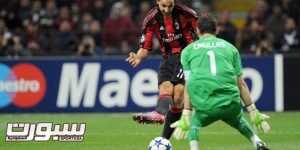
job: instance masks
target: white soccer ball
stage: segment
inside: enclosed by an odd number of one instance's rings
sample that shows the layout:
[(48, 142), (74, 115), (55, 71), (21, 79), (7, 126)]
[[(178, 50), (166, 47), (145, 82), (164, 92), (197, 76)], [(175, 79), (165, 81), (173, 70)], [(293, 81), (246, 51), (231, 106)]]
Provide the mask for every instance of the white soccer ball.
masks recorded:
[(172, 146), (169, 140), (165, 138), (161, 137), (157, 137), (153, 139), (150, 143), (148, 147), (148, 150), (172, 150)]

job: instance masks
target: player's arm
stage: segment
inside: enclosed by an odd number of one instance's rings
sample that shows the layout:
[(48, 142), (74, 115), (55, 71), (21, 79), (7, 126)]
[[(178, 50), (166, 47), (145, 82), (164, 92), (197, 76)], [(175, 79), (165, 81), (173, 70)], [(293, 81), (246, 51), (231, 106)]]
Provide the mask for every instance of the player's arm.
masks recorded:
[(183, 139), (185, 139), (187, 135), (187, 133), (190, 127), (190, 120), (191, 116), (192, 106), (190, 102), (190, 95), (189, 97), (187, 86), (190, 75), (189, 60), (188, 58), (189, 54), (188, 54), (189, 52), (188, 47), (184, 49), (181, 55), (181, 63), (184, 71), (185, 83), (186, 81), (184, 92), (184, 107), (181, 118), (170, 126), (173, 128), (175, 128), (175, 130), (173, 134), (174, 138), (178, 140)]
[(131, 52), (129, 54), (128, 58), (125, 60), (129, 62), (128, 63), (134, 67), (136, 67), (140, 64), (142, 60), (148, 56), (149, 50), (142, 48), (140, 48), (137, 53)]
[(237, 77), (237, 85), (240, 91), (240, 93), (242, 100), (245, 105), (245, 106), (249, 106), (253, 104), (254, 104), (251, 98), (249, 89), (247, 85), (242, 76), (242, 68), (240, 55), (237, 49), (234, 47), (230, 45), (234, 52), (233, 57), (233, 65), (235, 73), (235, 74)]
[(184, 110), (192, 110), (192, 108), (189, 95), (187, 90), (187, 86), (185, 86), (184, 93)]
[(249, 106), (253, 104), (252, 100), (250, 96), (250, 92), (248, 87), (243, 78), (241, 77), (243, 76), (239, 76), (238, 79), (238, 81), (237, 81), (240, 92), (241, 97), (243, 102), (245, 105), (245, 106)]
[(235, 72), (237, 76), (237, 85), (240, 91), (240, 95), (243, 102), (249, 114), (252, 124), (254, 124), (256, 128), (263, 130), (263, 132), (267, 132), (271, 129), (269, 124), (267, 123), (266, 119), (268, 119), (270, 117), (266, 115), (259, 112), (259, 111), (256, 107), (250, 95), (250, 92), (248, 87), (242, 76), (242, 72), (241, 61), (240, 56), (237, 50), (234, 56), (234, 64)]
[(243, 78), (240, 75), (238, 78), (238, 85), (243, 103), (244, 103), (247, 110), (249, 114), (251, 122), (255, 125), (256, 128), (261, 129), (264, 133), (269, 132), (271, 128), (267, 121), (265, 120), (269, 118), (270, 117), (264, 114), (259, 112), (251, 98), (250, 94), (249, 89)]
[(181, 56), (180, 60), (181, 62), (184, 74), (185, 84), (186, 82), (184, 90), (184, 110), (192, 110), (192, 105), (191, 107), (190, 99), (187, 87), (191, 72), (189, 55), (190, 51), (189, 49), (193, 46), (190, 46), (193, 44), (191, 44), (185, 48), (182, 53)]
[(193, 29), (195, 33), (199, 36), (200, 36), (200, 31), (198, 25), (198, 18), (192, 18), (191, 23)]
[(131, 64), (133, 67), (137, 67), (140, 64), (143, 59), (147, 57), (152, 48), (152, 41), (155, 27), (150, 24), (149, 24), (146, 22), (144, 22), (142, 30), (142, 35), (140, 39), (140, 46), (139, 50), (135, 53), (136, 52), (130, 52), (128, 58), (125, 60), (129, 62), (130, 66)]
[[(172, 124), (171, 125), (172, 128), (175, 128), (173, 135), (174, 138), (178, 140), (185, 139), (187, 137), (187, 133), (190, 128), (190, 123), (192, 111), (192, 107), (190, 101), (189, 95), (187, 90), (187, 86), (185, 86), (184, 93), (184, 107), (181, 118), (179, 120)], [(186, 82), (187, 84), (187, 81)]]

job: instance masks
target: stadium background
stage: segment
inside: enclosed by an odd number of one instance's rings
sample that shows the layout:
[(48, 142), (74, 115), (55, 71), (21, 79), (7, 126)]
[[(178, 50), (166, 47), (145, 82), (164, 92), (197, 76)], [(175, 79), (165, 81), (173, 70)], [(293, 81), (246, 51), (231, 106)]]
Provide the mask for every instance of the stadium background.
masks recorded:
[[(157, 94), (157, 70), (160, 59), (158, 47), (158, 42), (155, 42), (152, 56), (136, 69), (131, 68), (125, 61), (126, 56), (129, 51), (137, 49), (141, 23), (148, 10), (153, 6), (155, 0), (120, 0), (12, 0), (8, 1), (0, 0), (0, 110), (1, 136), (0, 149), (24, 149), (24, 145), (31, 149), (116, 149), (146, 149), (147, 143), (154, 137), (159, 135), (161, 126), (137, 125), (131, 121), (130, 113), (150, 110), (155, 106)], [(268, 135), (262, 135), (270, 145), (271, 149), (279, 149), (296, 150), (299, 146), (300, 135), (299, 130), (299, 112), (300, 108), (298, 78), (300, 74), (297, 69), (300, 64), (300, 33), (299, 28), (300, 18), (299, 3), (295, 0), (201, 0), (177, 0), (192, 7), (197, 11), (214, 13), (218, 21), (219, 36), (227, 40), (238, 47), (242, 55), (245, 77), (250, 87), (252, 96), (261, 110), (268, 111), (272, 118), (273, 132)], [(58, 122), (87, 122), (87, 133), (85, 141), (74, 146), (68, 143), (51, 142), (39, 143), (8, 143), (4, 141), (7, 122), (42, 122), (40, 121)], [(202, 146), (207, 149), (250, 149), (249, 143), (238, 136), (236, 132), (220, 124), (216, 124), (204, 131)], [(187, 149), (187, 144), (182, 141), (173, 141), (175, 149)], [(213, 135), (220, 135), (220, 139), (215, 140)], [(115, 144), (114, 140), (120, 141)]]

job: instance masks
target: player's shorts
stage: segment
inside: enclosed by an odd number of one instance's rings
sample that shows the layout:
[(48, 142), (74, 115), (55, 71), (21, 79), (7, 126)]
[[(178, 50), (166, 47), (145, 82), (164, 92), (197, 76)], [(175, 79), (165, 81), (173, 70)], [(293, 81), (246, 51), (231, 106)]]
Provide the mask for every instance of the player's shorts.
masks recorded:
[(171, 55), (166, 59), (164, 59), (160, 65), (158, 77), (158, 83), (159, 85), (164, 82), (166, 81), (170, 81), (171, 83), (175, 85), (179, 84), (183, 84), (185, 83), (183, 70), (180, 61), (180, 55)]
[(196, 110), (193, 120), (194, 123), (192, 124), (199, 125), (200, 127), (204, 127), (216, 121), (221, 120), (235, 119), (242, 115), (242, 109), (241, 104), (240, 104), (233, 102), (233, 103), (210, 110)]
[(241, 104), (239, 103), (233, 102), (228, 105), (223, 106), (216, 108), (212, 110), (208, 110), (204, 111), (200, 110), (196, 110), (192, 117), (191, 124), (191, 128), (188, 136), (190, 141), (191, 140), (198, 140), (199, 129), (202, 127), (208, 126), (209, 125), (216, 121), (221, 120), (228, 124), (234, 128), (238, 129), (243, 134), (246, 136), (250, 137), (253, 133), (251, 126), (249, 124), (245, 118), (244, 115)]

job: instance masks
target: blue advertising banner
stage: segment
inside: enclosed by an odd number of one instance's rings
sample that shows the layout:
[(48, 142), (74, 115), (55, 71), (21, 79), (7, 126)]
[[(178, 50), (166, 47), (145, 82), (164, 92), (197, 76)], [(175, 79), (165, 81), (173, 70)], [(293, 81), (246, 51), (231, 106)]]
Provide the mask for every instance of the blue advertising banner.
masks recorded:
[[(161, 60), (157, 58), (150, 58), (146, 60), (137, 68), (132, 68), (123, 58), (105, 59), (95, 58), (81, 59), (48, 58), (44, 59), (20, 60), (0, 60), (0, 112), (135, 112), (152, 110), (156, 103), (158, 89), (157, 80), (157, 71)], [(274, 57), (265, 57), (263, 58), (244, 58), (244, 75), (249, 86), (250, 84), (251, 94), (257, 102), (257, 106), (263, 110), (274, 110)]]
[(251, 94), (251, 96), (256, 103), (256, 106), (261, 110), (274, 110), (275, 108), (275, 87), (274, 89), (275, 83), (275, 74), (274, 76), (275, 69), (274, 62), (274, 58), (273, 56), (269, 56), (267, 57), (251, 57), (243, 58), (243, 75), (249, 87)]

